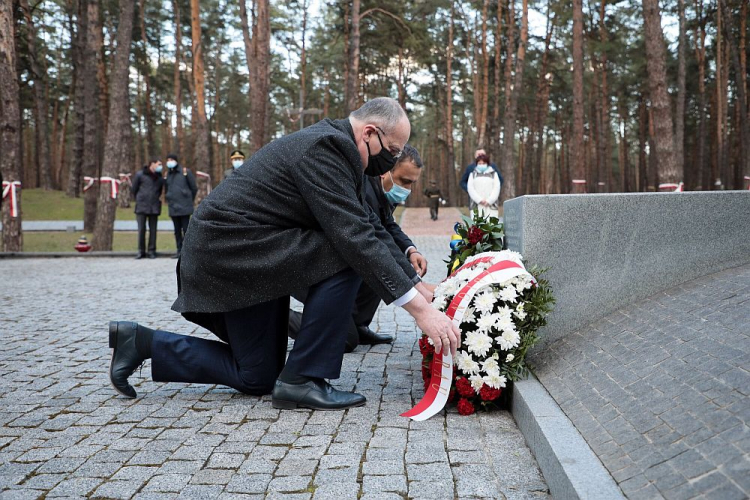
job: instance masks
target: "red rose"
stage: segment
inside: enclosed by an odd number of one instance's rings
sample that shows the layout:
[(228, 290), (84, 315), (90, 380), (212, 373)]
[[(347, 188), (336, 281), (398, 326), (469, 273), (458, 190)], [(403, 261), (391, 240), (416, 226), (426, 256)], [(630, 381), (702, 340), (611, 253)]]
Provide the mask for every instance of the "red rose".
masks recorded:
[(487, 401), (492, 401), (498, 398), (501, 394), (501, 389), (496, 389), (492, 388), (485, 384), (480, 390), (479, 394), (482, 400)]
[(456, 388), (461, 396), (466, 397), (472, 397), (475, 393), (472, 387), (470, 382), (465, 377), (461, 377), (456, 380)]
[(461, 398), (458, 403), (457, 407), (459, 415), (470, 415), (474, 413), (475, 409), (472, 403), (465, 398)]
[(472, 226), (468, 231), (468, 235), (469, 243), (472, 245), (479, 243), (485, 234), (480, 228), (476, 226)]
[(427, 337), (423, 337), (419, 339), (419, 348), (422, 355), (424, 356), (428, 354), (432, 348), (432, 347), (429, 343)]

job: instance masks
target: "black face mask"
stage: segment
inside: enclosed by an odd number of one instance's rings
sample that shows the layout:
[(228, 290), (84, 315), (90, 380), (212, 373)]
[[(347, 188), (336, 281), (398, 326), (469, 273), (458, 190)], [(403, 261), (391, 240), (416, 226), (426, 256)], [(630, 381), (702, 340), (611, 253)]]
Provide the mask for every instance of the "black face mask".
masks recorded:
[(377, 155), (374, 156), (370, 154), (369, 141), (366, 145), (368, 152), (368, 166), (364, 173), (369, 176), (375, 177), (383, 175), (392, 169), (395, 165), (397, 160), (383, 144), (379, 134), (377, 136), (381, 146), (381, 152)]

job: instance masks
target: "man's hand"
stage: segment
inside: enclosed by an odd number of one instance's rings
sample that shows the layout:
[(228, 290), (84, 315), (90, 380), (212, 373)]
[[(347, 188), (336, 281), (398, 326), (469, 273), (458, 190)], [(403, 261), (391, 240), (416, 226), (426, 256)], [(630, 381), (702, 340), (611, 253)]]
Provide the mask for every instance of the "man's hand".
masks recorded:
[(457, 348), (460, 346), (460, 331), (445, 314), (431, 307), (425, 300), (422, 295), (418, 295), (408, 303), (403, 306), (416, 321), (418, 326), (432, 341), (435, 347), (435, 353), (441, 353), (445, 349), (450, 348), (452, 354), (455, 358)]
[(426, 258), (420, 253), (416, 249), (410, 250), (408, 258), (412, 266), (419, 276), (422, 277), (426, 274), (427, 270), (428, 262)]
[(424, 298), (428, 303), (432, 303), (435, 286), (427, 284), (423, 282), (420, 282), (415, 285), (415, 287), (417, 290)]

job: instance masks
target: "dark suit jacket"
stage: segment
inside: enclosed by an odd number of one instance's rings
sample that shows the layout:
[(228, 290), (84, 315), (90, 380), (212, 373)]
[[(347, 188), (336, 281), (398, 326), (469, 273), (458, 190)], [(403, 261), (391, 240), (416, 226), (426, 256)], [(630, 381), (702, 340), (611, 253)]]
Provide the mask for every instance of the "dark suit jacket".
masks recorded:
[[(460, 181), (460, 186), (463, 190), (468, 192), (468, 182), (470, 175), (476, 167), (476, 163), (473, 163), (467, 166), (462, 177)], [(490, 163), (490, 165), (494, 171), (498, 174), (501, 185), (504, 181), (504, 180), (499, 168), (494, 163)]]
[(399, 249), (403, 252), (408, 248), (415, 245), (405, 233), (404, 234), (399, 225), (394, 219), (392, 214), (395, 208), (388, 200), (385, 196), (380, 178), (367, 176), (365, 184), (365, 196), (367, 203), (379, 218), (381, 224), (390, 235)]
[(205, 198), (196, 210), (185, 238), (178, 267), (178, 297), (172, 308), (205, 327), (208, 322), (198, 319), (194, 313), (217, 313), (235, 310), (284, 296), (317, 283), (348, 267), (352, 267), (387, 304), (411, 290), (416, 273), (365, 202), (363, 167), (349, 120), (326, 120), (274, 141), (257, 152)]

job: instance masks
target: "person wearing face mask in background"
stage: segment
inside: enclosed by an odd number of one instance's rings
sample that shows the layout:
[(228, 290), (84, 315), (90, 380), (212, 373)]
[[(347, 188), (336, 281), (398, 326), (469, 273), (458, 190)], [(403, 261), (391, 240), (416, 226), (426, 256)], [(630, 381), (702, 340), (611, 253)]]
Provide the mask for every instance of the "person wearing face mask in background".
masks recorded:
[(149, 231), (148, 258), (156, 258), (156, 243), (158, 218), (161, 212), (161, 195), (164, 185), (162, 174), (163, 167), (161, 161), (157, 158), (153, 158), (148, 165), (144, 166), (142, 170), (136, 173), (132, 182), (131, 192), (136, 202), (135, 211), (138, 227), (138, 255), (135, 259), (140, 259), (146, 257), (145, 233), (146, 229), (146, 222), (148, 222)]
[(226, 179), (232, 175), (236, 169), (240, 167), (245, 161), (245, 156), (243, 152), (237, 149), (230, 152), (230, 159), (232, 167), (225, 170), (223, 176), (224, 179)]
[[(423, 171), (423, 164), (417, 149), (407, 144), (392, 170), (378, 177), (367, 176), (365, 180), (365, 200), (395, 243), (408, 259), (420, 278), (427, 272), (427, 261), (393, 218), (393, 213), (397, 205), (405, 202)], [(373, 345), (393, 342), (394, 336), (375, 332), (369, 328), (382, 299), (364, 282), (359, 288), (352, 313), (352, 321), (346, 326), (347, 330), (346, 352), (351, 352), (358, 344)], [(290, 310), (289, 327), (289, 337), (295, 338), (301, 322), (301, 313)], [(433, 286), (425, 284), (429, 289)], [(297, 296), (298, 300), (305, 297)]]
[(502, 180), (499, 175), (491, 166), (487, 155), (480, 155), (476, 160), (476, 167), (469, 177), (467, 185), (469, 195), (480, 215), (496, 217), (498, 216), (497, 204), (501, 189), (502, 184)]
[[(476, 167), (476, 160), (479, 156), (483, 155), (487, 155), (486, 151), (482, 148), (478, 148), (475, 152), (475, 156), (474, 154), (475, 161), (467, 166), (464, 172), (460, 181), (460, 187), (468, 193), (468, 185), (469, 177)], [(496, 164), (490, 162), (490, 166), (497, 174), (499, 178), (501, 185), (503, 181), (503, 177), (499, 169)], [(469, 196), (469, 209), (472, 210), (476, 205), (473, 200)]]
[(434, 221), (438, 220), (438, 213), (440, 204), (443, 199), (442, 194), (440, 190), (437, 186), (437, 182), (434, 180), (430, 180), (430, 186), (423, 191), (424, 196), (428, 197), (428, 207), (429, 205), (431, 219)]
[(168, 171), (165, 183), (165, 191), (169, 214), (173, 222), (177, 251), (173, 258), (178, 258), (181, 252), (183, 240), (189, 224), (190, 217), (194, 210), (194, 202), (198, 189), (194, 175), (188, 168), (179, 166), (177, 155), (171, 154), (166, 157)]

